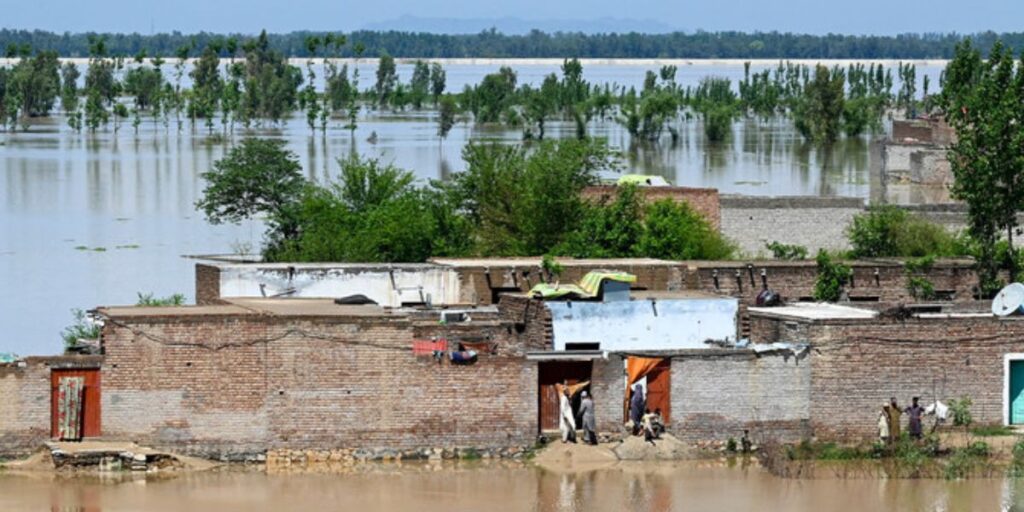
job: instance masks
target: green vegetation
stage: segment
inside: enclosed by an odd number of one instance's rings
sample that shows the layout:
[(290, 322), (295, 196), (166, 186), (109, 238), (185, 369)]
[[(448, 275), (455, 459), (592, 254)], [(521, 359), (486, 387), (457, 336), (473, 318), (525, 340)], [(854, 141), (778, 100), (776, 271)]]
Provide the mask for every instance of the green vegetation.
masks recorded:
[(847, 232), (852, 248), (850, 256), (855, 258), (874, 257), (897, 257), (952, 256), (963, 254), (964, 250), (953, 235), (947, 232), (942, 226), (931, 223), (907, 212), (898, 206), (871, 206), (867, 212), (855, 216)]
[[(968, 40), (957, 46), (955, 57), (948, 65), (944, 74), (943, 91), (939, 101), (950, 124), (959, 136), (949, 149), (949, 159), (955, 180), (952, 189), (952, 196), (968, 205), (968, 232), (976, 244), (979, 275), (984, 293), (992, 294), (1003, 284), (998, 275), (1000, 268), (1006, 269), (1011, 277), (1017, 278), (1019, 254), (1013, 243), (1017, 222), (1017, 213), (1024, 209), (1024, 185), (1020, 182), (1024, 171), (1024, 159), (1020, 154), (1020, 146), (1024, 136), (1024, 111), (1019, 107), (1024, 100), (1024, 69), (1014, 61), (1014, 52), (998, 41), (992, 46), (988, 60), (983, 60), (981, 54)], [(1005, 234), (1006, 251), (1001, 256), (998, 250), (1001, 234)]]
[(137, 292), (138, 300), (136, 306), (149, 307), (174, 306), (181, 306), (185, 304), (185, 295), (178, 293), (165, 297), (154, 297), (154, 293), (147, 293)]
[(934, 255), (930, 255), (919, 258), (906, 260), (904, 263), (905, 271), (907, 275), (907, 285), (908, 293), (914, 298), (918, 300), (930, 300), (935, 298), (934, 284), (924, 276), (933, 267), (935, 259)]
[(636, 186), (623, 186), (614, 201), (594, 204), (581, 197), (582, 188), (597, 182), (597, 171), (618, 168), (618, 159), (603, 142), (591, 139), (538, 142), (527, 147), (510, 147), (493, 144), (471, 144), (463, 150), (468, 169), (448, 182), (417, 186), (410, 172), (374, 160), (356, 157), (340, 160), (340, 177), (323, 185), (305, 181), (295, 157), (275, 141), (246, 139), (203, 175), (209, 183), (197, 205), (211, 223), (235, 222), (261, 215), (269, 221), (264, 256), (271, 261), (423, 261), (432, 256), (501, 256), (568, 255), (580, 257), (618, 257), (641, 256), (676, 259), (720, 259), (729, 257), (735, 249), (686, 204), (664, 200), (645, 205)]
[(959, 399), (951, 400), (949, 406), (953, 421), (953, 426), (958, 426), (969, 427), (973, 422), (973, 418), (970, 409), (973, 402), (971, 398), (967, 396), (964, 396)]
[(782, 260), (787, 260), (791, 261), (796, 260), (804, 260), (807, 258), (808, 252), (807, 248), (802, 246), (789, 244), (784, 244), (777, 241), (774, 241), (766, 244), (766, 248), (771, 251), (773, 259)]
[(1017, 434), (1012, 427), (996, 424), (992, 424), (990, 425), (982, 425), (974, 427), (970, 431), (971, 435), (979, 437), (986, 437), (1009, 436)]
[(819, 250), (816, 258), (818, 273), (813, 293), (814, 298), (818, 301), (833, 302), (838, 301), (841, 297), (845, 286), (849, 281), (852, 275), (852, 268), (840, 262), (833, 261), (833, 257), (823, 250)]
[(63, 340), (66, 348), (75, 345), (79, 339), (95, 339), (100, 336), (101, 326), (97, 323), (87, 316), (86, 312), (80, 309), (72, 309), (71, 312), (75, 322), (66, 327), (61, 333), (61, 337)]

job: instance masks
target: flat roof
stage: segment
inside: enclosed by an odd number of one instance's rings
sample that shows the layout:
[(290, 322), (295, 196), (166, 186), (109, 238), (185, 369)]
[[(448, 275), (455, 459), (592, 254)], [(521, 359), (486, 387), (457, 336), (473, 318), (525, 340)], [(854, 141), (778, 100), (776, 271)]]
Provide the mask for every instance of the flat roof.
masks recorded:
[(96, 310), (103, 314), (114, 317), (162, 317), (185, 316), (231, 316), (254, 315), (292, 316), (343, 317), (364, 317), (389, 315), (392, 311), (376, 305), (339, 305), (334, 303), (333, 299), (297, 298), (237, 298), (226, 300), (228, 304), (212, 305), (152, 307), (136, 306), (102, 307)]
[(776, 307), (751, 307), (748, 311), (752, 314), (761, 316), (780, 317), (807, 320), (852, 319), (871, 319), (878, 316), (878, 312), (871, 310), (828, 303), (798, 302)]
[(278, 270), (285, 271), (291, 268), (298, 270), (322, 270), (341, 269), (364, 270), (416, 270), (438, 268), (443, 268), (442, 265), (428, 262), (422, 263), (372, 263), (348, 262), (294, 263), (236, 262), (212, 260), (203, 260), (201, 264), (222, 268), (252, 268)]
[[(511, 257), (509, 258), (432, 258), (428, 261), (438, 264), (457, 268), (462, 267), (489, 267), (518, 266), (540, 266), (542, 262), (542, 257)], [(676, 265), (674, 261), (649, 258), (584, 259), (565, 258), (555, 258), (555, 261), (563, 265), (574, 266), (597, 266), (606, 265), (610, 266), (633, 265)]]

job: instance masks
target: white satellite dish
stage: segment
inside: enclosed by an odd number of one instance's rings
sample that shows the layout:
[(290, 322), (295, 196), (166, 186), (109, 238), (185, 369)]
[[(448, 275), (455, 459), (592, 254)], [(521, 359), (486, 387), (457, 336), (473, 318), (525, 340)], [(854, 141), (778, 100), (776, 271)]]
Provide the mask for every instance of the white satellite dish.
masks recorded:
[(1022, 306), (1024, 306), (1024, 284), (1018, 283), (1011, 283), (1000, 291), (995, 297), (992, 302), (992, 311), (994, 315), (1002, 317), (1011, 315), (1022, 310)]

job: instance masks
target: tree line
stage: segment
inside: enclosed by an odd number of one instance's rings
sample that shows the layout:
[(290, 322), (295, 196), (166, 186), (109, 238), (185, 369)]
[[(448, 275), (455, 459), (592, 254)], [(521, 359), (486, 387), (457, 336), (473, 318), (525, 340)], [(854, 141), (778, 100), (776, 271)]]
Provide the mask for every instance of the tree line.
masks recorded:
[[(359, 66), (350, 67), (338, 57), (349, 49), (362, 57), (366, 49), (340, 33), (306, 37), (306, 52), (319, 58), (307, 59), (304, 69), (290, 64), (283, 53), (272, 48), (266, 32), (251, 40), (213, 40), (204, 47), (182, 46), (170, 61), (142, 50), (130, 58), (112, 56), (105, 38), (92, 37), (83, 89), (78, 87), (82, 72), (73, 61), (61, 64), (54, 51), (12, 47), (7, 53), (18, 61), (0, 68), (0, 126), (27, 129), (34, 118), (49, 115), (59, 103), (72, 129), (94, 131), (112, 124), (115, 131), (127, 123), (137, 130), (145, 120), (164, 128), (204, 125), (211, 134), (218, 123), (225, 135), (234, 128), (280, 122), (302, 112), (311, 131), (325, 133), (332, 119), (355, 131), (362, 109), (395, 110), (435, 108), (439, 135), (443, 138), (459, 119), (482, 124), (499, 124), (522, 131), (524, 139), (545, 139), (547, 123), (556, 121), (573, 123), (577, 138), (586, 138), (592, 120), (619, 122), (637, 143), (657, 143), (665, 136), (677, 141), (683, 124), (699, 118), (708, 139), (714, 143), (730, 136), (732, 121), (744, 116), (766, 120), (776, 117), (790, 118), (807, 141), (829, 144), (843, 134), (851, 137), (882, 130), (883, 117), (896, 109), (911, 117), (919, 108), (929, 109), (929, 84), (926, 78), (920, 101), (916, 89), (916, 67), (912, 64), (898, 64), (899, 89), (894, 90), (893, 69), (875, 63), (827, 67), (781, 62), (774, 68), (752, 73), (748, 62), (743, 79), (736, 83), (721, 77), (707, 76), (696, 86), (681, 87), (676, 81), (677, 66), (668, 65), (646, 73), (640, 89), (610, 83), (596, 84), (585, 81), (580, 59), (564, 59), (560, 72), (547, 75), (539, 85), (519, 84), (516, 70), (506, 66), (458, 92), (447, 92), (444, 66), (417, 58), (410, 81), (399, 80), (395, 58), (385, 52), (378, 56), (376, 74), (367, 78), (368, 87), (360, 87)], [(181, 85), (189, 66), (190, 89)]]
[[(384, 53), (403, 58), (562, 58), (570, 55), (585, 58), (726, 58), (751, 59), (897, 59), (952, 58), (958, 43), (969, 38), (977, 47), (988, 48), (998, 39), (1011, 49), (1024, 49), (1024, 32), (1004, 33), (985, 32), (968, 35), (949, 33), (900, 34), (892, 36), (831, 34), (817, 35), (773, 32), (746, 33), (733, 31), (656, 34), (627, 33), (619, 34), (548, 33), (536, 31), (523, 35), (507, 35), (488, 29), (477, 34), (453, 35), (388, 31), (357, 31), (345, 34), (349, 40), (362, 42), (368, 55)], [(100, 37), (107, 41), (112, 55), (131, 56), (146, 48), (153, 55), (171, 59), (182, 46), (204, 47), (216, 41), (245, 40), (252, 35), (201, 32), (193, 34), (174, 32), (149, 35), (116, 33), (71, 33), (2, 29), (0, 33), (0, 48), (15, 45), (55, 51), (62, 57), (86, 57), (90, 55), (90, 39)], [(325, 37), (325, 32), (296, 31), (269, 35), (268, 46), (288, 57), (313, 57), (306, 44), (307, 37)], [(356, 57), (356, 50), (352, 47), (341, 50), (342, 57)]]

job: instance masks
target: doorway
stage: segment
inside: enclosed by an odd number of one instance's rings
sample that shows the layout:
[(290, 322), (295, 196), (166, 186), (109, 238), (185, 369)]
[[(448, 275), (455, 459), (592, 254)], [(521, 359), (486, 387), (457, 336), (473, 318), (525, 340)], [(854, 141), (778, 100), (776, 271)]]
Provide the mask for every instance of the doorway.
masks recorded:
[(671, 419), (671, 359), (665, 359), (647, 374), (646, 379), (647, 396), (646, 397), (646, 408), (653, 412), (660, 409), (662, 420), (666, 425), (670, 423)]
[[(564, 383), (573, 384), (591, 380), (592, 361), (548, 361), (539, 363), (538, 401), (539, 419), (539, 427), (541, 431), (559, 430), (559, 398), (556, 384)], [(576, 395), (573, 400), (574, 411), (578, 410), (580, 397)]]
[(60, 440), (79, 440), (83, 438), (99, 437), (101, 433), (100, 396), (101, 386), (99, 369), (52, 369), (51, 374), (51, 437)]
[(1012, 425), (1024, 424), (1024, 359), (1008, 360), (1008, 385), (1009, 389), (1008, 404), (1008, 419), (1007, 424)]

